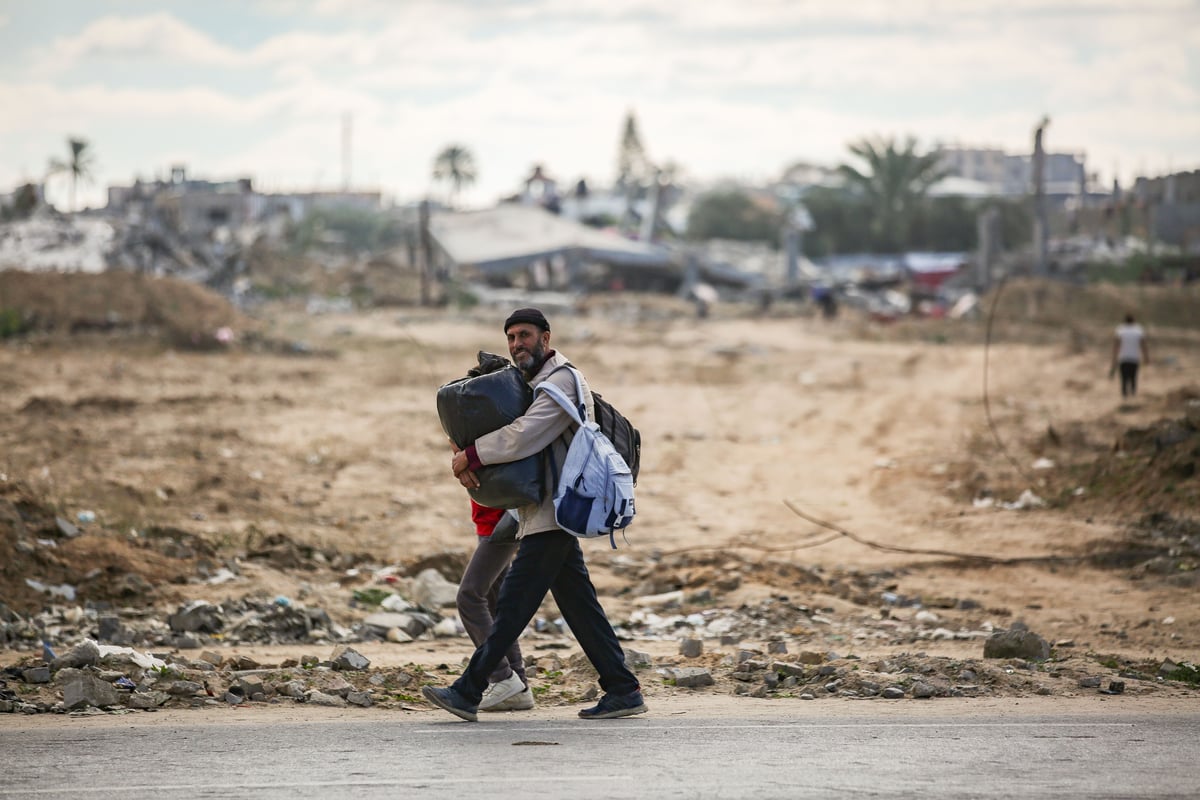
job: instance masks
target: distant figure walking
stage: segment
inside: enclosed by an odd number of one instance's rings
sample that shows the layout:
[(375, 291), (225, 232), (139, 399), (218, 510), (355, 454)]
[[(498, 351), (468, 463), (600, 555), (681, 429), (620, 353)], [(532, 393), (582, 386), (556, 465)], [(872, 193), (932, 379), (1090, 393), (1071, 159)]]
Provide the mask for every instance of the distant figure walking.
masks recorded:
[(1146, 334), (1141, 325), (1137, 324), (1132, 314), (1127, 314), (1123, 323), (1116, 328), (1113, 343), (1110, 376), (1120, 370), (1122, 397), (1135, 396), (1137, 392), (1137, 380), (1139, 367), (1142, 363), (1150, 364)]

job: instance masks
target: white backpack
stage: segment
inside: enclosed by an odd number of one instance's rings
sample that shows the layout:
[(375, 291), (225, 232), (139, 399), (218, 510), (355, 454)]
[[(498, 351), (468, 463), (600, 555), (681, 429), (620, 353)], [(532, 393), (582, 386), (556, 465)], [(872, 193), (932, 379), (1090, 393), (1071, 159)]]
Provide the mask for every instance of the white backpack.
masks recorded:
[(577, 400), (573, 403), (559, 387), (546, 380), (537, 385), (534, 392), (545, 391), (564, 409), (579, 426), (573, 438), (560, 474), (557, 479), (554, 500), (557, 524), (564, 530), (580, 538), (607, 536), (615, 550), (615, 531), (624, 529), (631, 523), (635, 514), (633, 477), (630, 468), (595, 422), (586, 419), (586, 402), (580, 377), (575, 368), (567, 366), (576, 384)]

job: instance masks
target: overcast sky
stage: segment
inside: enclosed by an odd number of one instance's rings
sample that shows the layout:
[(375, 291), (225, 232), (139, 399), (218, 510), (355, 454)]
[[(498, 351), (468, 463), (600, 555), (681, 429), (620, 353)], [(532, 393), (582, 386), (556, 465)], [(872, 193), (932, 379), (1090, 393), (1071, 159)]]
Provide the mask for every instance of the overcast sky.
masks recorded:
[[(429, 192), (432, 160), (443, 146), (460, 142), (475, 154), (479, 179), (465, 201), (481, 206), (515, 190), (535, 162), (563, 181), (612, 182), (623, 118), (632, 109), (651, 159), (676, 162), (693, 178), (771, 179), (793, 161), (835, 164), (848, 158), (846, 143), (867, 136), (915, 136), (924, 148), (939, 142), (1028, 151), (1038, 118), (1050, 115), (1045, 144), (1050, 151), (1083, 153), (1103, 181), (1200, 167), (1200, 0), (449, 0), (0, 0), (0, 192), (42, 175), (51, 156), (66, 156), (68, 135), (88, 139), (97, 157), (94, 184), (81, 190), (81, 202), (102, 204), (105, 185), (164, 175), (173, 163), (186, 163), (192, 176), (216, 179), (250, 175), (263, 190), (337, 188), (343, 180), (343, 119), (351, 119), (351, 181), (403, 203)], [(51, 182), (50, 199), (65, 203), (65, 182)]]

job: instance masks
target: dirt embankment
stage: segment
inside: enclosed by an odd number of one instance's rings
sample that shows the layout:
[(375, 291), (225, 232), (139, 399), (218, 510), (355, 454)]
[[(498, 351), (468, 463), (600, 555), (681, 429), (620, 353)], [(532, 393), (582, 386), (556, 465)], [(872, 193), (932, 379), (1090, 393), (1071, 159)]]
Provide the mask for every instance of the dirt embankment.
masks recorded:
[[(555, 341), (641, 429), (645, 443), (638, 520), (618, 552), (588, 547), (594, 575), (612, 616), (664, 658), (681, 635), (638, 627), (648, 614), (691, 621), (744, 609), (737, 640), (755, 648), (786, 640), (791, 651), (848, 652), (882, 666), (921, 670), (898, 651), (951, 660), (979, 651), (977, 633), (1022, 620), (1051, 640), (1123, 665), (1200, 657), (1200, 614), (1194, 602), (1197, 555), (1197, 351), (1192, 328), (1163, 328), (1153, 315), (1170, 297), (1114, 296), (1106, 287), (1076, 326), (1034, 326), (1021, 338), (1021, 302), (989, 351), (988, 398), (981, 395), (984, 321), (938, 322), (935, 338), (909, 336), (905, 326), (868, 326), (852, 315), (828, 324), (799, 309), (777, 308), (768, 316), (719, 305), (707, 321), (664, 298), (630, 296), (555, 321)], [(323, 606), (336, 623), (352, 627), (368, 612), (354, 593), (377, 587), (377, 570), (396, 564), (400, 576), (433, 564), (454, 581), (473, 542), (463, 494), (446, 473), (447, 448), (432, 401), (437, 386), (462, 374), (480, 349), (502, 350), (496, 315), (486, 311), (409, 310), (313, 315), (269, 305), (249, 319), (210, 292), (184, 283), (113, 273), (106, 276), (0, 273), (0, 309), (15, 309), (25, 331), (0, 342), (0, 600), (25, 615), (66, 601), (52, 589), (69, 586), (76, 603), (168, 615), (186, 601), (285, 597)], [(1092, 318), (1135, 303), (1157, 349), (1138, 398), (1122, 401), (1106, 378), (1108, 321)], [(463, 640), (419, 640), (447, 664), (461, 657)], [(679, 591), (692, 603), (656, 611), (644, 598)], [(851, 538), (796, 516), (785, 499), (859, 538)], [(1071, 316), (1071, 305), (1051, 299), (1052, 287), (1033, 306)], [(260, 347), (253, 331), (303, 347)], [(1019, 505), (1027, 489), (1040, 503)]]

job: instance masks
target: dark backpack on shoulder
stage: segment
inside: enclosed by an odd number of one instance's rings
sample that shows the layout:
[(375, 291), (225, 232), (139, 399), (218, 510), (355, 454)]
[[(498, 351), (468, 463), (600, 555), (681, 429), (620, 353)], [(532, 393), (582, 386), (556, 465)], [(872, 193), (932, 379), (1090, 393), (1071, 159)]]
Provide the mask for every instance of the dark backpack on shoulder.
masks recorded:
[(634, 482), (636, 486), (640, 465), (641, 439), (640, 433), (627, 418), (598, 393), (593, 390), (592, 395), (594, 406), (595, 420), (600, 429), (607, 437), (630, 469)]

